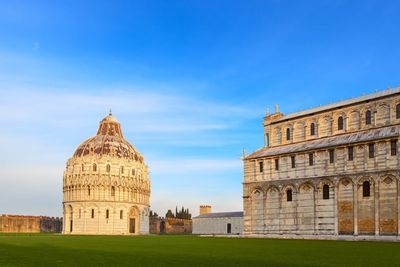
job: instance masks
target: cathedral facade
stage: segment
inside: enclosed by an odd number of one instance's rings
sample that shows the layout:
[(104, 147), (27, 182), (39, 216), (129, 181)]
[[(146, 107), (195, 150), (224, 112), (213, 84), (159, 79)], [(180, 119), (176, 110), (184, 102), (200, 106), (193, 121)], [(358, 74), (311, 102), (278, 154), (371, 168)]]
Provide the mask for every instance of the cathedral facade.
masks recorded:
[(97, 134), (80, 144), (70, 159), (68, 159), (63, 181), (63, 234), (85, 234), (126, 235), (149, 234), (150, 181), (147, 167), (142, 156), (123, 136), (120, 124), (111, 113), (100, 122)]
[(336, 103), (286, 115), (276, 109), (274, 114), (267, 114), (264, 119), (264, 146), (256, 151), (243, 157), (244, 165), (243, 197), (244, 211), (244, 234), (250, 235), (291, 236), (326, 236), (330, 237), (351, 236), (373, 236), (378, 239), (384, 236), (398, 237), (400, 227), (400, 159), (398, 145), (400, 130), (400, 88), (395, 88)]

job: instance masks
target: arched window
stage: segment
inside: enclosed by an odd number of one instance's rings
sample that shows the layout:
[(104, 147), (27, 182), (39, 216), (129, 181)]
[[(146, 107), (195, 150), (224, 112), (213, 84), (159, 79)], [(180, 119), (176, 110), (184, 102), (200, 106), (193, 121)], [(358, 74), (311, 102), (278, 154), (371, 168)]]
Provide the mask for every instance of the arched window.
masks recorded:
[(292, 201), (292, 190), (290, 189), (286, 191), (287, 195), (287, 201), (290, 202)]
[(111, 168), (109, 164), (107, 164), (106, 169), (107, 172), (110, 172), (110, 168)]
[(370, 197), (370, 182), (368, 181), (364, 181), (363, 184), (363, 197)]
[(109, 219), (109, 210), (107, 208), (106, 213), (106, 219)]
[(344, 123), (343, 118), (341, 115), (338, 119), (338, 130), (343, 130), (344, 126)]
[(111, 196), (114, 197), (115, 195), (115, 188), (113, 185), (111, 188)]
[(291, 139), (291, 133), (290, 128), (287, 128), (286, 133), (286, 139), (289, 140)]
[(311, 136), (315, 135), (315, 123), (311, 123), (310, 128), (310, 134)]
[(90, 196), (91, 192), (90, 187), (88, 185), (88, 189), (87, 193), (88, 191), (88, 196)]
[(94, 209), (92, 209), (91, 212), (91, 218), (94, 218)]
[(84, 164), (81, 165), (81, 170), (84, 171)]
[(134, 177), (135, 173), (135, 169), (132, 169), (132, 174)]
[(370, 125), (372, 121), (371, 112), (369, 109), (368, 112), (367, 110), (365, 115), (366, 125)]
[(124, 171), (124, 166), (121, 166), (121, 172), (123, 175)]
[(400, 119), (400, 104), (397, 104), (396, 107), (396, 119)]
[(123, 219), (123, 210), (120, 210), (120, 219)]
[(329, 185), (325, 184), (323, 187), (323, 199), (329, 199)]
[(94, 163), (92, 167), (93, 171), (96, 172), (97, 170), (97, 165)]

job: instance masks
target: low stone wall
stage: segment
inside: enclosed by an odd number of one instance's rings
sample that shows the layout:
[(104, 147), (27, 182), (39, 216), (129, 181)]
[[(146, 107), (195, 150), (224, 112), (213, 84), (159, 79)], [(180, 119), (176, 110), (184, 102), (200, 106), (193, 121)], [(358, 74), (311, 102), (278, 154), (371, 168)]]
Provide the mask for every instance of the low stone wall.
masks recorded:
[(57, 233), (61, 232), (62, 228), (62, 218), (56, 217), (34, 216), (12, 215), (4, 215), (4, 214), (0, 216), (0, 232), (17, 233), (31, 233), (50, 232)]
[(150, 217), (150, 233), (153, 234), (191, 234), (192, 232), (192, 220), (175, 218)]

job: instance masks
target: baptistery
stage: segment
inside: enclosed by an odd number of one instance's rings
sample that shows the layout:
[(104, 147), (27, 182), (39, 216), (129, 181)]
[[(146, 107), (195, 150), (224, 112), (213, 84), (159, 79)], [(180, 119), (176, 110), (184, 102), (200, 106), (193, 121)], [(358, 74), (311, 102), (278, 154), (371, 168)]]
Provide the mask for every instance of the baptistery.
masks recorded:
[(88, 139), (79, 145), (73, 154), (68, 160), (63, 179), (63, 234), (136, 235), (149, 233), (149, 218), (150, 182), (147, 165), (145, 164), (143, 155), (124, 138), (120, 123), (111, 113), (101, 121), (96, 135)]

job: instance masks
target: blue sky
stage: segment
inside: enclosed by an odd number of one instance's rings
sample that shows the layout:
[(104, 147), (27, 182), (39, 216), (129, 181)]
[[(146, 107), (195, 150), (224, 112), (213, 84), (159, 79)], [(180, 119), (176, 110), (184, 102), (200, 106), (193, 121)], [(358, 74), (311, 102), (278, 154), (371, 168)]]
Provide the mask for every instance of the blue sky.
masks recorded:
[(281, 112), (288, 113), (400, 85), (400, 22), (398, 18), (400, 1), (202, 1), (64, 1), (0, 1), (0, 152), (0, 213), (61, 215), (62, 176), (66, 161), (80, 142), (95, 134), (99, 122), (111, 109), (122, 125), (126, 138), (142, 152), (151, 171), (152, 187), (152, 209), (161, 214), (168, 208), (184, 205), (197, 214), (199, 204), (211, 204), (215, 211), (242, 210), (241, 186), (242, 178), (241, 148), (251, 151), (263, 146), (261, 122), (267, 108), (271, 109), (279, 102)]

